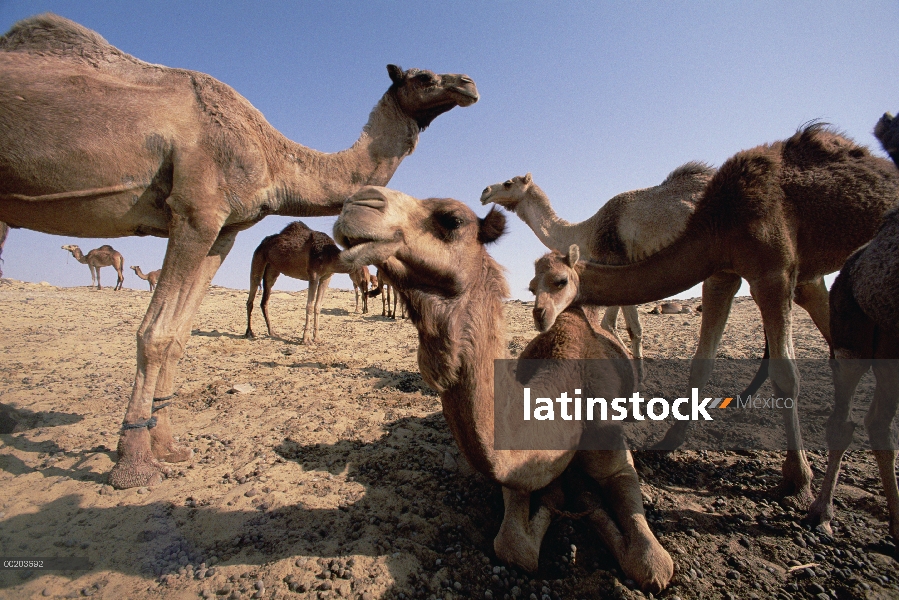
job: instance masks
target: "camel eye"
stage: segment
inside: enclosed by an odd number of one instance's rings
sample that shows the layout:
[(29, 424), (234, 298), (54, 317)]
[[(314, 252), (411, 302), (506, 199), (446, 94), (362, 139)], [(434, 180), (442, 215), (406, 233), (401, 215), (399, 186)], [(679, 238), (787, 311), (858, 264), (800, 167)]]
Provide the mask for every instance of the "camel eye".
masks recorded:
[(436, 77), (430, 74), (426, 73), (422, 73), (414, 77), (417, 82), (429, 85), (433, 85), (436, 81)]
[(451, 213), (445, 213), (436, 215), (436, 219), (441, 228), (449, 232), (453, 231), (460, 228), (464, 224), (464, 220), (458, 215)]
[(511, 188), (513, 183), (511, 180), (507, 180), (503, 185), (504, 188), (507, 189)]
[(556, 280), (555, 283), (556, 287), (560, 289), (564, 288), (568, 283), (568, 279), (567, 277)]

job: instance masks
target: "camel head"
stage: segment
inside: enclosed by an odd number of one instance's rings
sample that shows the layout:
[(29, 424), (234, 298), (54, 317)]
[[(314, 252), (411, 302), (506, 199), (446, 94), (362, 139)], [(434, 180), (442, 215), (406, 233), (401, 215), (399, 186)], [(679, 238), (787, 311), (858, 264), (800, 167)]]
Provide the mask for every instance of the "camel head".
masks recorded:
[(420, 200), (388, 188), (370, 186), (360, 190), (346, 201), (341, 214), (334, 226), (334, 238), (347, 249), (340, 258), (354, 266), (375, 264), (399, 290), (406, 294), (419, 292), (443, 298), (452, 298), (462, 294), (483, 271), (484, 261), (491, 261), (484, 246), (498, 239), (505, 231), (505, 217), (498, 211), (492, 211), (482, 219), (463, 203), (452, 199), (434, 199)]
[(482, 193), (480, 200), (482, 205), (490, 203), (495, 203), (509, 210), (514, 212), (533, 184), (531, 173), (521, 176), (517, 176), (504, 182), (491, 185), (485, 188)]
[(429, 70), (411, 69), (406, 71), (395, 65), (388, 65), (387, 69), (393, 84), (387, 92), (393, 95), (402, 111), (416, 122), (423, 131), (436, 117), (458, 106), (467, 107), (478, 101), (479, 97), (474, 81), (464, 74), (436, 74)]
[(571, 304), (576, 300), (579, 288), (579, 276), (576, 266), (579, 259), (579, 247), (572, 243), (566, 256), (556, 251), (550, 252), (538, 259), (535, 263), (535, 276), (530, 283), (529, 289), (535, 296), (535, 305), (533, 311), (533, 317), (536, 329), (541, 332), (546, 332), (555, 322), (557, 317)]
[[(873, 132), (875, 136), (881, 143), (884, 149), (895, 161), (899, 155), (899, 119), (895, 118), (891, 113), (885, 113), (876, 124)], [(899, 161), (896, 165), (899, 166)]]
[(62, 245), (61, 249), (68, 251), (77, 258), (81, 252), (79, 246), (75, 245)]

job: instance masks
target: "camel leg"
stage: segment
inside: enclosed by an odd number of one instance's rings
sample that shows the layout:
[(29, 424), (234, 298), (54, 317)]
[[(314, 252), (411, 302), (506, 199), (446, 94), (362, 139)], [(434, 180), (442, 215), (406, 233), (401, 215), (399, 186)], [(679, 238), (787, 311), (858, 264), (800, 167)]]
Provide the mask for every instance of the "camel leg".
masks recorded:
[(93, 265), (88, 265), (91, 273), (92, 282), (91, 287), (95, 287), (99, 290), (101, 289), (99, 273), (99, 268), (94, 267)]
[(636, 363), (638, 375), (638, 383), (642, 384), (644, 377), (642, 342), (642, 327), (637, 310), (636, 306), (630, 305), (621, 307), (627, 329), (631, 342), (631, 349)]
[(812, 281), (797, 285), (794, 294), (794, 302), (807, 312), (829, 345), (833, 343), (830, 328), (829, 294), (823, 276)]
[(320, 278), (318, 284), (315, 297), (313, 320), (313, 342), (317, 342), (318, 326), (318, 320), (321, 309), (321, 304), (323, 303), (332, 275), (329, 274), (328, 276)]
[(315, 300), (319, 283), (319, 275), (317, 274), (310, 273), (309, 286), (307, 292), (306, 317), (302, 339), (302, 343), (305, 344), (311, 343), (313, 338), (309, 328), (310, 319), (314, 314), (314, 310)]
[(358, 286), (354, 285), (353, 290), (354, 288), (355, 298), (355, 306), (354, 313), (359, 313), (360, 292), (360, 288)]
[(612, 334), (615, 338), (623, 347), (628, 347), (618, 333), (617, 328), (617, 320), (620, 307), (618, 306), (611, 306), (606, 307), (600, 325), (601, 328)]
[(877, 382), (873, 400), (865, 419), (865, 424), (884, 490), (889, 512), (889, 531), (894, 540), (899, 544), (899, 492), (895, 470), (897, 451), (896, 444), (891, 435), (891, 426), (896, 414), (899, 403), (899, 361), (882, 359), (874, 361), (873, 367)]
[(811, 488), (812, 473), (804, 452), (798, 415), (799, 374), (794, 360), (792, 338), (792, 281), (788, 274), (784, 273), (761, 280), (750, 282), (750, 290), (760, 310), (771, 355), (769, 365), (770, 377), (775, 397), (792, 398), (791, 408), (782, 409), (787, 441), (786, 457), (782, 467), (783, 479), (775, 493), (780, 496), (794, 496), (800, 506), (808, 506), (813, 499)]
[(262, 282), (263, 290), (260, 307), (266, 324), (268, 335), (273, 338), (274, 335), (273, 330), (270, 323), (270, 319), (268, 309), (268, 304), (273, 287), (280, 273), (275, 268), (267, 267), (264, 272)]
[[(516, 565), (530, 572), (537, 570), (541, 543), (552, 520), (551, 509), (546, 505), (554, 502), (548, 502), (540, 506), (533, 516), (530, 516), (531, 494), (503, 486), (504, 514), (502, 523), (494, 542), (494, 549), (498, 558), (505, 563)], [(558, 502), (561, 497), (554, 497)]]
[(673, 560), (651, 531), (645, 518), (639, 479), (630, 454), (627, 450), (615, 451), (586, 451), (579, 453), (580, 463), (586, 472), (600, 484), (607, 505), (611, 507), (615, 516), (614, 520), (601, 507), (594, 507), (588, 518), (618, 561), (626, 575), (636, 581), (644, 592), (658, 593), (665, 588), (673, 575), (674, 567)]
[[(702, 287), (702, 311), (699, 341), (691, 362), (688, 389), (697, 388), (701, 394), (711, 376), (714, 366), (714, 361), (732, 305), (733, 299), (741, 284), (741, 277), (732, 273), (717, 273), (704, 281)], [(687, 436), (691, 421), (676, 421), (668, 430), (662, 440), (653, 446), (653, 450), (671, 452), (683, 444)]]
[(833, 411), (826, 424), (826, 438), (828, 449), (828, 464), (819, 494), (809, 508), (805, 521), (810, 524), (819, 527), (828, 534), (833, 535), (830, 523), (834, 515), (833, 500), (842, 459), (845, 452), (851, 443), (855, 425), (850, 419), (850, 412), (853, 395), (861, 378), (870, 367), (870, 361), (855, 359), (844, 360), (839, 357), (831, 360), (831, 367), (835, 390)]
[[(172, 218), (171, 231), (158, 292), (153, 297), (137, 334), (137, 371), (118, 446), (118, 461), (109, 474), (109, 483), (117, 488), (124, 488), (150, 485), (161, 481), (164, 470), (153, 454), (151, 438), (153, 398), (171, 395), (171, 382), (177, 360), (183, 355), (185, 342), (190, 332), (190, 326), (214, 274), (233, 245), (235, 233), (218, 235), (221, 222), (217, 214), (204, 223), (202, 214), (195, 214), (188, 219), (175, 212)], [(167, 389), (156, 390), (161, 372), (166, 374), (162, 382)], [(156, 420), (167, 418), (163, 410)], [(157, 443), (166, 443), (160, 439), (163, 430), (157, 436)]]

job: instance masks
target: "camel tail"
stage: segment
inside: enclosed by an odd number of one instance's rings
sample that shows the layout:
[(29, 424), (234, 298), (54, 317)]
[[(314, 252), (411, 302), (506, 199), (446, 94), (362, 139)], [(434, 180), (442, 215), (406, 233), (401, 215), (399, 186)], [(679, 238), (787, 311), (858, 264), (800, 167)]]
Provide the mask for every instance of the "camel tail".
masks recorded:
[(578, 262), (580, 281), (579, 302), (606, 306), (635, 305), (662, 299), (683, 291), (701, 282), (727, 265), (716, 238), (698, 228), (689, 226), (683, 235), (670, 245), (641, 261), (623, 266), (611, 266), (585, 261)]
[(254, 251), (251, 264), (250, 281), (250, 293), (252, 297), (261, 285), (267, 266), (267, 261), (265, 260), (261, 246)]

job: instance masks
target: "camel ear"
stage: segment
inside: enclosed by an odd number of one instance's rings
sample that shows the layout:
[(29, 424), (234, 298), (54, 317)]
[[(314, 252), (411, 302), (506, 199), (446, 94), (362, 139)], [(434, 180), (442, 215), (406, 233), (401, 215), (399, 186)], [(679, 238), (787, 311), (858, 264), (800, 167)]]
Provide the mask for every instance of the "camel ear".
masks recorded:
[(506, 231), (506, 219), (505, 214), (493, 207), (488, 213), (485, 218), (479, 220), (478, 241), (482, 244), (490, 244), (500, 238)]
[(566, 261), (569, 267), (574, 268), (579, 259), (580, 255), (579, 248), (577, 244), (571, 244), (569, 248), (567, 258), (566, 256)]
[(404, 73), (401, 67), (393, 64), (388, 64), (387, 69), (390, 77), (393, 83), (398, 84), (402, 82), (404, 78)]
[(524, 177), (524, 179), (523, 180), (525, 184), (530, 184), (532, 181), (532, 175), (529, 171)]

